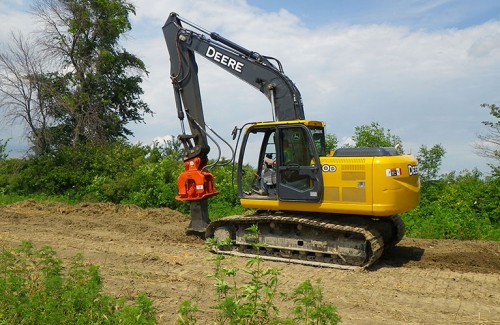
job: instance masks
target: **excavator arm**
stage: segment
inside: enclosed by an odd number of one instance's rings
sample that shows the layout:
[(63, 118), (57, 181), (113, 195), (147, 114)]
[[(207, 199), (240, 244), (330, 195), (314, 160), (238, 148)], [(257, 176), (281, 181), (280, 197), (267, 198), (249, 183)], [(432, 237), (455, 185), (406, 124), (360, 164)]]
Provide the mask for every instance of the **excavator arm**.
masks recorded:
[[(274, 119), (279, 121), (305, 119), (301, 96), (299, 91), (295, 85), (284, 73), (278, 60), (264, 56), (252, 51), (248, 50), (216, 33), (206, 31), (199, 27), (181, 18), (175, 13), (171, 13), (163, 29), (165, 40), (170, 54), (171, 76), (174, 87), (182, 89), (181, 95), (185, 108), (190, 110), (192, 114), (203, 115), (197, 77), (197, 67), (194, 56), (194, 52), (198, 54), (254, 87), (264, 94), (272, 104)], [(180, 22), (189, 24), (200, 31), (200, 33), (184, 28)], [(273, 64), (272, 60), (276, 61), (278, 68)], [(188, 103), (191, 107), (187, 107)]]
[[(300, 92), (295, 85), (284, 73), (278, 60), (248, 50), (222, 37), (216, 33), (209, 32), (181, 18), (175, 13), (171, 13), (162, 29), (170, 57), (171, 70), (170, 75), (172, 81), (178, 117), (181, 121), (182, 133), (179, 137), (184, 147), (185, 170), (179, 177), (178, 182), (179, 194), (176, 199), (190, 201), (191, 207), (191, 224), (188, 228), (188, 232), (203, 234), (209, 223), (207, 197), (217, 194), (212, 174), (205, 169), (208, 162), (208, 155), (210, 148), (207, 135), (198, 77), (198, 68), (195, 58), (195, 53), (201, 56), (254, 87), (264, 94), (271, 103), (273, 120), (283, 121), (288, 120), (301, 120), (305, 118)], [(190, 134), (186, 133), (183, 122), (186, 117), (189, 124)], [(183, 28), (183, 23), (197, 30)], [(270, 61), (275, 61), (276, 65)]]

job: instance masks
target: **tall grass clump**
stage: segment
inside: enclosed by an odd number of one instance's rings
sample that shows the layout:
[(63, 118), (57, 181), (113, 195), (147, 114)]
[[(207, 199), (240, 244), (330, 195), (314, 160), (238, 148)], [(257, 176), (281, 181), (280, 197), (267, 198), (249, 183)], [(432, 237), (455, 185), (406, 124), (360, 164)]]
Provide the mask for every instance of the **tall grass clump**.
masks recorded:
[(155, 324), (155, 312), (150, 299), (143, 295), (139, 295), (133, 304), (127, 304), (125, 300), (101, 293), (102, 285), (98, 267), (93, 265), (86, 267), (83, 262), (82, 255), (76, 255), (69, 266), (64, 266), (62, 260), (56, 258), (54, 250), (48, 246), (37, 249), (29, 242), (25, 242), (14, 248), (3, 248), (0, 254), (0, 316), (0, 324)]

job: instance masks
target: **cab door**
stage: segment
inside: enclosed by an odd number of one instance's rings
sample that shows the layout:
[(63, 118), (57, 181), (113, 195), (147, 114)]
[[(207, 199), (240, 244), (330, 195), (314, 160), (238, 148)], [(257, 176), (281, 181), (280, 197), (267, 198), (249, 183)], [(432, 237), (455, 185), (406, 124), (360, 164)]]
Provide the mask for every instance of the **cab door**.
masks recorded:
[(277, 160), (277, 190), (279, 200), (284, 201), (319, 202), (322, 197), (322, 177), (321, 168), (318, 155), (309, 129), (305, 126), (301, 124), (295, 125), (283, 125), (278, 127)]

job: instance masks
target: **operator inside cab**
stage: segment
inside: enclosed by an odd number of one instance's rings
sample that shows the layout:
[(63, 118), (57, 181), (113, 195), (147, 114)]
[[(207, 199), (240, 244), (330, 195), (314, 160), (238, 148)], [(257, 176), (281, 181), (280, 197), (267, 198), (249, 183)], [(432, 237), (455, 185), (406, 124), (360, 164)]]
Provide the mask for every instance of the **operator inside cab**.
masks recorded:
[[(255, 192), (260, 195), (269, 195), (269, 188), (275, 188), (276, 184), (276, 166), (277, 164), (275, 154), (271, 153), (266, 153), (264, 156), (264, 162), (262, 168), (260, 179), (261, 188)], [(290, 161), (292, 154), (288, 140), (284, 139), (282, 142), (283, 145), (281, 150), (282, 154), (282, 160), (281, 158), (282, 165), (286, 165)]]

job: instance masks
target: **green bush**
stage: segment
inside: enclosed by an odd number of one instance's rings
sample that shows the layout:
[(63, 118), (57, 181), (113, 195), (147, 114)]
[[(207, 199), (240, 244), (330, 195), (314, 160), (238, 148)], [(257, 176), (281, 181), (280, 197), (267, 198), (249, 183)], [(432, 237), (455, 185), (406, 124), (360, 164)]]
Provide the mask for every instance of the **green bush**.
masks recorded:
[(61, 196), (65, 197), (69, 200), (84, 201), (105, 201), (117, 203), (132, 203), (144, 207), (167, 206), (174, 209), (178, 208), (182, 205), (175, 200), (177, 189), (176, 180), (182, 166), (181, 162), (170, 157), (165, 150), (157, 146), (149, 146), (133, 145), (123, 142), (116, 142), (111, 144), (95, 145), (89, 144), (76, 147), (64, 147), (55, 152), (22, 160), (10, 159), (0, 162), (0, 189), (3, 194), (30, 196), (34, 195)]
[[(82, 201), (107, 202), (133, 204), (143, 207), (167, 207), (189, 214), (189, 203), (176, 201), (177, 189), (177, 178), (183, 169), (178, 147), (153, 145), (149, 146), (133, 145), (123, 141), (106, 144), (89, 144), (76, 147), (61, 147), (57, 151), (37, 157), (22, 159), (0, 159), (0, 204), (4, 204), (25, 198), (55, 199), (72, 203)], [(408, 236), (428, 238), (479, 239), (500, 240), (500, 176), (483, 177), (477, 170), (447, 174), (436, 180), (423, 179), (420, 206), (416, 209), (403, 214)], [(231, 164), (210, 169), (215, 177), (215, 185), (220, 194), (209, 198), (209, 216), (213, 220), (226, 216), (245, 213), (245, 209), (240, 205), (234, 175), (234, 166)], [(245, 181), (249, 185), (253, 178), (252, 170), (248, 168)]]
[(477, 239), (500, 240), (500, 227), (499, 223), (500, 209), (498, 203), (500, 199), (500, 178), (494, 177), (483, 178), (481, 172), (474, 171), (464, 171), (458, 175), (454, 173), (447, 174), (439, 180), (422, 183), (421, 202), (417, 209), (407, 212), (402, 216), (405, 222), (408, 236), (422, 238), (447, 239)]
[(237, 184), (236, 185), (235, 168), (232, 164), (230, 164), (225, 166), (213, 168), (211, 171), (213, 174), (216, 182), (215, 186), (219, 194), (209, 199), (209, 215), (212, 220), (231, 215), (241, 214), (245, 212), (245, 209), (240, 205), (239, 200)]
[(101, 293), (102, 285), (97, 266), (84, 267), (82, 255), (75, 256), (69, 268), (64, 268), (62, 261), (55, 257), (55, 253), (49, 246), (36, 250), (30, 242), (23, 242), (19, 247), (11, 249), (3, 249), (0, 256), (0, 316), (0, 324), (149, 324), (155, 324), (155, 312), (150, 299), (143, 295), (138, 296), (133, 304), (127, 304), (124, 299), (120, 299)]
[(126, 197), (120, 202), (125, 203), (132, 203), (144, 207), (149, 207), (166, 206), (175, 209), (180, 209), (181, 203), (175, 200), (177, 193), (177, 179), (182, 167), (181, 163), (168, 157), (160, 159), (157, 163), (146, 163), (136, 169), (130, 178), (131, 184), (130, 190)]

